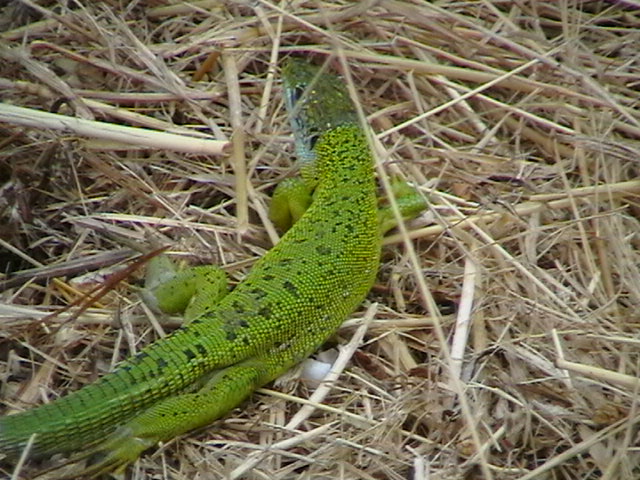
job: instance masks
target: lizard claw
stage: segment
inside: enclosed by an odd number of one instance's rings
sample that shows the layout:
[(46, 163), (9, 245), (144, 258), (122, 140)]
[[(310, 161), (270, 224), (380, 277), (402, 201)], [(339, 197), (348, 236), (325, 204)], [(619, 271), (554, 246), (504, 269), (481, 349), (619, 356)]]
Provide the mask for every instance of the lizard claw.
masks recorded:
[(155, 440), (135, 436), (129, 427), (123, 426), (118, 429), (83, 455), (87, 460), (87, 464), (82, 472), (84, 476), (94, 477), (107, 473), (111, 473), (122, 474), (128, 465), (134, 462), (143, 452), (157, 443)]
[[(147, 438), (135, 437), (130, 427), (123, 426), (100, 441), (90, 446), (86, 451), (72, 457), (63, 464), (43, 472), (38, 476), (36, 480), (70, 480), (80, 478), (96, 478), (101, 475), (110, 474), (114, 479), (122, 478), (126, 467), (135, 461), (143, 452), (158, 442)], [(52, 477), (48, 475), (53, 471), (57, 473)]]

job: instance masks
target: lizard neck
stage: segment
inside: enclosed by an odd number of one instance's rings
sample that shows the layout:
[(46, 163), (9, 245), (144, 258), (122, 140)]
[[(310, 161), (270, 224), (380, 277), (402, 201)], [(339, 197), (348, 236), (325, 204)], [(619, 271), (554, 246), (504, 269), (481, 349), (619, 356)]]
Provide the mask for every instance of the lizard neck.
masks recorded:
[(367, 141), (361, 128), (354, 124), (346, 124), (334, 128), (324, 133), (317, 143), (315, 150), (317, 156), (315, 168), (317, 177), (319, 181), (319, 188), (342, 189), (350, 185), (359, 185), (363, 186), (371, 183), (373, 179), (373, 161)]

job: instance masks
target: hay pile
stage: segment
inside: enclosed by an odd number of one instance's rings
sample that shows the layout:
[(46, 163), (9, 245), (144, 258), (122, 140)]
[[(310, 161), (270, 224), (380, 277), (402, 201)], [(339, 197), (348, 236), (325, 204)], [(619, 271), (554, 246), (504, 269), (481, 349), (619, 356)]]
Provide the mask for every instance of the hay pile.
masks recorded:
[[(204, 2), (67, 2), (6, 2), (1, 13), (0, 82), (3, 103), (0, 119), (0, 264), (3, 271), (0, 346), (3, 409), (10, 412), (81, 387), (177, 325), (179, 319), (157, 318), (141, 306), (137, 292), (143, 270), (120, 264), (150, 237), (190, 263), (216, 262), (237, 282), (277, 238), (265, 215), (273, 185), (293, 171), (292, 142), (282, 105), (277, 66), (285, 55), (300, 53), (343, 73), (350, 82), (375, 133), (381, 176), (401, 176), (418, 186), (430, 202), (429, 213), (388, 237), (379, 279), (366, 303), (338, 333), (351, 360), (319, 404), (305, 406), (314, 388), (294, 379), (270, 386), (216, 425), (172, 442), (140, 460), (127, 478), (411, 479), (632, 479), (640, 475), (637, 445), (640, 306), (638, 166), (640, 155), (640, 11), (633, 1), (434, 2), (389, 0), (354, 2)], [(89, 122), (57, 131), (34, 111), (26, 117), (38, 128), (18, 126), (7, 104), (120, 126), (134, 126), (191, 137), (136, 135), (138, 145), (115, 143), (106, 130)], [(86, 292), (106, 284), (88, 310), (81, 309)], [(29, 479), (35, 466), (25, 465), (22, 474)], [(204, 155), (226, 146), (226, 155)]]

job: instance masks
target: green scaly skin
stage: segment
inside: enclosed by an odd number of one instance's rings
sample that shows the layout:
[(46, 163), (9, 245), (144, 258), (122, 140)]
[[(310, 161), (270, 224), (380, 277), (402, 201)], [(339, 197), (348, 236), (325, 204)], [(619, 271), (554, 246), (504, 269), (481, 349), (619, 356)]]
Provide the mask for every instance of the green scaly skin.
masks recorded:
[[(280, 242), (258, 261), (244, 281), (226, 296), (219, 286), (220, 276), (216, 268), (199, 267), (172, 276), (165, 284), (150, 288), (156, 294), (165, 287), (159, 302), (164, 310), (186, 310), (187, 325), (141, 351), (98, 381), (49, 404), (25, 412), (0, 418), (0, 452), (14, 458), (20, 455), (32, 434), (36, 434), (29, 458), (41, 458), (62, 452), (83, 451), (76, 459), (88, 458), (88, 465), (73, 475), (95, 476), (108, 471), (121, 471), (146, 449), (188, 431), (209, 424), (239, 404), (257, 388), (273, 380), (316, 350), (362, 301), (374, 282), (380, 257), (381, 233), (392, 225), (387, 215), (378, 213), (372, 156), (342, 81), (300, 61), (291, 61), (282, 72), (302, 166), (302, 181), (283, 182), (275, 193), (271, 216), (283, 230), (293, 223)], [(416, 197), (402, 210), (408, 217), (424, 209), (423, 201)], [(162, 300), (178, 292), (175, 307)]]

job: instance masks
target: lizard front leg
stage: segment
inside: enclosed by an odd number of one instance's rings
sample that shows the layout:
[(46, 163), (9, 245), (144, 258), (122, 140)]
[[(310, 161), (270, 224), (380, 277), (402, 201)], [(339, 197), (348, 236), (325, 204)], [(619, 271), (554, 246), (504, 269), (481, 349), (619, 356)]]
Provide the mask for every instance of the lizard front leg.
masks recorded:
[[(414, 187), (405, 182), (402, 178), (394, 177), (391, 181), (392, 194), (395, 198), (401, 216), (405, 221), (416, 217), (426, 209), (427, 203), (421, 193)], [(378, 211), (379, 231), (383, 234), (397, 226), (398, 222), (390, 206), (381, 206)]]
[(282, 181), (277, 186), (273, 194), (269, 214), (270, 219), (281, 232), (286, 232), (304, 213), (310, 205), (312, 201), (312, 189), (302, 177), (293, 177)]
[[(294, 177), (279, 183), (274, 192), (269, 213), (270, 218), (274, 224), (280, 231), (285, 232), (301, 217), (312, 202), (312, 190), (309, 186), (309, 182), (302, 177)], [(402, 218), (406, 220), (416, 217), (425, 210), (427, 204), (420, 192), (400, 178), (394, 178), (391, 183), (392, 193), (395, 197)], [(379, 207), (378, 213), (379, 225), (379, 232), (383, 234), (397, 226), (397, 221), (390, 206)], [(387, 201), (381, 197), (380, 202)]]

